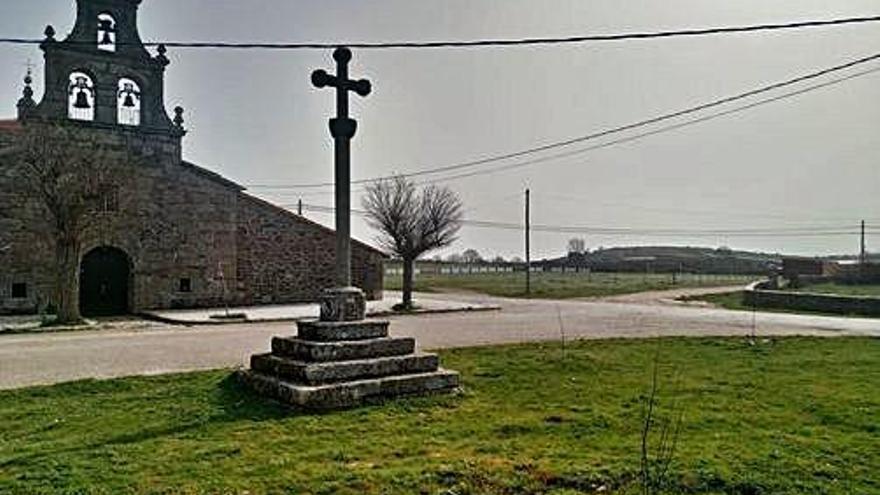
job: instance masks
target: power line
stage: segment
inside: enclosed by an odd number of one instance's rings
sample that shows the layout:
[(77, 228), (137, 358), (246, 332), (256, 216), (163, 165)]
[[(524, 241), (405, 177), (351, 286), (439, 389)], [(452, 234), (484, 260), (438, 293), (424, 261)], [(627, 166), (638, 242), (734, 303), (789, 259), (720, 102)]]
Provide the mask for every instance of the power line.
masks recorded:
[[(769, 84), (759, 88), (719, 99), (637, 122), (570, 139), (538, 146), (519, 151), (420, 171), (368, 179), (353, 180), (351, 184), (365, 184), (398, 177), (409, 178), (471, 168), (531, 155), (637, 129), (724, 105), (783, 88), (874, 61), (880, 59), (880, 52), (875, 54), (779, 82)], [(247, 185), (253, 189), (306, 189), (332, 187), (334, 182), (285, 185)]]
[[(687, 209), (675, 207), (661, 207), (630, 203), (602, 201), (598, 202), (591, 198), (573, 195), (541, 192), (537, 195), (542, 199), (581, 205), (599, 206), (611, 208), (619, 208), (631, 210), (639, 210), (654, 213), (672, 213), (680, 215), (689, 215), (718, 217), (718, 212), (711, 210)], [(861, 215), (838, 216), (831, 217), (810, 215), (806, 217), (793, 217), (787, 214), (758, 213), (753, 211), (741, 211), (737, 209), (725, 213), (725, 217), (736, 217), (766, 220), (779, 220), (801, 224), (818, 221), (835, 225), (847, 222), (854, 219), (861, 218)]]
[(679, 123), (666, 126), (657, 129), (570, 151), (535, 159), (497, 167), (491, 169), (459, 174), (420, 182), (420, 185), (437, 183), (490, 174), (524, 167), (578, 155), (643, 139), (652, 136), (662, 134), (745, 111), (754, 108), (790, 98), (809, 92), (875, 73), (880, 71), (879, 67), (837, 79), (755, 102), (750, 104)]
[[(311, 42), (289, 43), (217, 42), (155, 42), (143, 43), (147, 46), (163, 46), (170, 48), (203, 49), (246, 49), (283, 50), (322, 50), (345, 46), (358, 49), (418, 49), (500, 47), (569, 44), (576, 44), (590, 42), (606, 42), (681, 37), (696, 37), (714, 35), (826, 27), (868, 23), (880, 21), (880, 16), (855, 17), (782, 23), (771, 23), (751, 25), (685, 29), (678, 30), (596, 35), (583, 35), (564, 37), (548, 37), (505, 39), (486, 39), (463, 41), (407, 41), (385, 42), (349, 42), (321, 43)], [(11, 44), (41, 44), (44, 40), (21, 38), (0, 38), (0, 43)]]
[[(879, 67), (818, 84), (742, 106), (676, 124), (666, 126), (650, 131), (575, 150), (517, 163), (501, 166), (486, 170), (481, 170), (418, 182), (417, 185), (428, 185), (501, 172), (578, 155), (635, 141), (709, 121), (729, 115), (736, 114), (757, 107), (794, 97), (809, 92), (875, 73), (880, 71)], [(299, 193), (299, 196), (325, 196), (334, 193), (330, 192), (313, 192)], [(357, 188), (353, 188), (351, 192), (363, 192), (366, 188), (362, 186)]]
[[(859, 230), (846, 230), (847, 227), (831, 228), (766, 228), (744, 229), (670, 229), (625, 228), (554, 225), (532, 225), (531, 230), (550, 233), (584, 234), (621, 236), (698, 237), (817, 237), (844, 236), (859, 235)], [(518, 231), (523, 231), (523, 224), (482, 220), (463, 220), (463, 225), (472, 227)], [(335, 213), (335, 208), (320, 205), (302, 204), (305, 210), (322, 213)], [(353, 209), (352, 213), (359, 216), (366, 216), (366, 211)], [(880, 230), (870, 230), (870, 234), (880, 234)], [(280, 205), (285, 208), (293, 205)]]
[[(543, 199), (576, 204), (638, 210), (654, 213), (669, 213), (718, 217), (717, 211), (694, 209), (687, 209), (672, 207), (660, 207), (640, 205), (631, 203), (602, 201), (598, 202), (588, 197), (555, 193), (542, 192), (537, 195)], [(800, 222), (819, 221), (826, 223), (840, 224), (863, 217), (861, 215), (817, 216), (808, 211), (802, 213), (807, 216), (801, 217), (793, 217), (789, 214), (783, 214), (761, 213), (737, 210), (725, 213), (726, 217), (739, 217), (770, 220), (796, 221)]]

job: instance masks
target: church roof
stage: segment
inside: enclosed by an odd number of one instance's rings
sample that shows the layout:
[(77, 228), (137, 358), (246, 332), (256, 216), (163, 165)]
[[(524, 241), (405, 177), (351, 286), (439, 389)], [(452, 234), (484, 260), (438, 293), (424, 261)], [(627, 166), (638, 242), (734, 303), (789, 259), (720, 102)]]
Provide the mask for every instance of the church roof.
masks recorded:
[(0, 149), (4, 155), (12, 149), (11, 146), (15, 141), (17, 137), (22, 131), (21, 123), (17, 120), (0, 120)]
[(9, 120), (0, 120), (0, 132), (5, 133), (17, 133), (22, 130), (22, 126), (20, 122), (16, 119), (11, 119)]
[(182, 166), (195, 174), (224, 186), (236, 189), (239, 191), (245, 190), (245, 187), (224, 177), (217, 173), (205, 168), (184, 160), (181, 163)]
[[(242, 193), (240, 198), (272, 209), (281, 214), (295, 221), (305, 224), (329, 234), (335, 234), (335, 230), (324, 225), (294, 213), (285, 208), (281, 207), (270, 202), (247, 193)], [(362, 241), (352, 238), (353, 244), (376, 254), (384, 258), (389, 258), (389, 255), (381, 250)]]

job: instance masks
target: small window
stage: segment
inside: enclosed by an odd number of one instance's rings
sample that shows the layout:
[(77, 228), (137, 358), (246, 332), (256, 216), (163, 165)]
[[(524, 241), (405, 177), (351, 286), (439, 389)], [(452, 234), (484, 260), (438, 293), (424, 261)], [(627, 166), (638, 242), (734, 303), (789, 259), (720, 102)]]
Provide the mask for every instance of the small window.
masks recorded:
[(119, 189), (115, 186), (106, 186), (101, 188), (99, 195), (98, 211), (102, 213), (114, 213), (119, 211)]
[(116, 51), (116, 23), (114, 18), (110, 14), (104, 13), (98, 16), (98, 34), (97, 39), (98, 45), (98, 49), (103, 51), (114, 52)]
[(179, 281), (179, 292), (184, 293), (192, 293), (192, 282), (190, 278), (181, 278)]
[(26, 299), (28, 296), (27, 283), (12, 283), (12, 298), (17, 299)]

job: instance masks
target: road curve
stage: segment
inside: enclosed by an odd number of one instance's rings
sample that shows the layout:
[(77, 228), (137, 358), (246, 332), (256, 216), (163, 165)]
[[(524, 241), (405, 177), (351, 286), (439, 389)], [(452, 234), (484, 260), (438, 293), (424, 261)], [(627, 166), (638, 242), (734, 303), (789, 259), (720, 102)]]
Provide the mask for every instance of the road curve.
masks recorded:
[[(564, 334), (567, 339), (636, 338), (667, 336), (746, 336), (754, 330), (758, 336), (806, 335), (827, 336), (858, 335), (880, 337), (880, 320), (730, 311), (721, 309), (664, 304), (607, 300), (572, 301), (519, 300), (473, 295), (420, 295), (421, 298), (444, 298), (500, 305), (503, 310), (497, 311), (393, 317), (392, 334), (415, 336), (422, 347), (434, 349), (477, 345), (557, 340)], [(251, 354), (267, 351), (272, 336), (295, 334), (293, 322), (200, 327), (161, 327), (133, 330), (114, 330), (32, 335), (0, 336), (0, 389), (6, 389), (92, 378), (101, 378), (233, 367), (245, 364)]]

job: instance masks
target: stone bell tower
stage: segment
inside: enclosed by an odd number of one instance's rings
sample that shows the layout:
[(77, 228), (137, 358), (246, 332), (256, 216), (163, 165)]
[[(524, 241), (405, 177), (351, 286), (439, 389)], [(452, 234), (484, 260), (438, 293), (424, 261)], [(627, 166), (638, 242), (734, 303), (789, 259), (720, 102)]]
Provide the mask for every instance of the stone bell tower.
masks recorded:
[[(38, 105), (29, 100), (28, 90), (18, 106), (20, 120), (70, 121), (86, 130), (126, 139), (127, 143), (137, 142), (149, 155), (157, 151), (175, 156), (179, 162), (181, 139), (184, 135), (182, 107), (175, 108), (175, 119), (169, 118), (164, 105), (164, 72), (169, 63), (164, 46), (159, 46), (155, 57), (148, 52), (138, 33), (137, 14), (142, 0), (77, 0), (77, 19), (72, 31), (64, 40), (57, 40), (53, 26), (46, 27), (44, 40), (40, 45), (45, 57), (45, 95)], [(158, 148), (149, 143), (161, 144)]]

